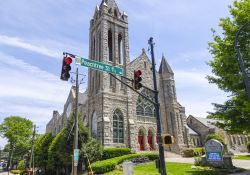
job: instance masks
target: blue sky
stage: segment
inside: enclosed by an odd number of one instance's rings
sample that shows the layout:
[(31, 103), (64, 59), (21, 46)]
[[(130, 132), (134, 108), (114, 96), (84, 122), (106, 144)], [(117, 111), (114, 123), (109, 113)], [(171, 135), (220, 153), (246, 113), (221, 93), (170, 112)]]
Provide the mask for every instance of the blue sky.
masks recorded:
[[(47, 122), (51, 119), (53, 110), (59, 110), (61, 113), (71, 85), (69, 82), (63, 82), (59, 79), (61, 68), (62, 52), (66, 51), (88, 58), (89, 22), (94, 13), (95, 7), (102, 0), (76, 0), (72, 1), (64, 0), (57, 1), (51, 0), (38, 0), (34, 1), (26, 0), (9, 0), (0, 2), (0, 106), (0, 123), (6, 116), (15, 115), (22, 116), (32, 120), (38, 127), (39, 132), (43, 134)], [(228, 7), (233, 0), (177, 0), (173, 1), (167, 0), (116, 0), (121, 12), (124, 11), (128, 14), (129, 20), (129, 29), (130, 61), (140, 55), (142, 48), (149, 48), (147, 42), (150, 36), (154, 37), (155, 45), (155, 55), (157, 59), (157, 68), (163, 53), (175, 73), (177, 96), (179, 102), (186, 107), (186, 115), (190, 114), (200, 117), (206, 117), (208, 111), (213, 111), (212, 102), (222, 103), (227, 97), (225, 93), (217, 89), (215, 85), (209, 84), (205, 77), (206, 75), (211, 74), (211, 69), (205, 63), (212, 59), (207, 49), (209, 41), (212, 41), (212, 33), (210, 29), (214, 28), (218, 31), (219, 18), (229, 16)], [(0, 146), (6, 143), (4, 139), (0, 137)], [(87, 73), (87, 68), (81, 68), (81, 73)], [(85, 83), (81, 88), (83, 91), (86, 87)]]

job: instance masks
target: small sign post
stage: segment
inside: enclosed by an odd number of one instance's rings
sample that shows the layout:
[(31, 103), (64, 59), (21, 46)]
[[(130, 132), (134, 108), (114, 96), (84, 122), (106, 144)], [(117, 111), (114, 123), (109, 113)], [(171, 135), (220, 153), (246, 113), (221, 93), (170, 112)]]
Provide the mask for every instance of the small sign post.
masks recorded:
[(79, 158), (79, 149), (74, 149), (74, 166), (77, 166)]
[(212, 163), (213, 162), (219, 162), (223, 161), (223, 155), (224, 147), (222, 143), (217, 140), (213, 139), (208, 140), (205, 144), (205, 150), (207, 162), (208, 161)]

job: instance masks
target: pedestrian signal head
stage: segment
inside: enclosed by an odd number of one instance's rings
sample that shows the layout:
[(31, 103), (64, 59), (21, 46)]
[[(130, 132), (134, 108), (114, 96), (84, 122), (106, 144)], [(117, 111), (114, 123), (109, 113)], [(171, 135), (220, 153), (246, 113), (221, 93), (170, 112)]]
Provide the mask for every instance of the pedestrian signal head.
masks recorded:
[(170, 135), (165, 135), (163, 136), (162, 137), (162, 143), (165, 144), (174, 144), (174, 137)]

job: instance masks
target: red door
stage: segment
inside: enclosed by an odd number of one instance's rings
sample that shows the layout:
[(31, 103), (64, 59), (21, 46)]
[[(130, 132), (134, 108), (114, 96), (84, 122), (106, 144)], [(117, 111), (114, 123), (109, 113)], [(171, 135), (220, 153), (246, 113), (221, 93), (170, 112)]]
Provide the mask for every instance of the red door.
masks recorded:
[(153, 140), (152, 136), (148, 136), (148, 143), (150, 147), (150, 150), (154, 150), (153, 145)]
[(144, 150), (144, 137), (142, 136), (138, 136), (138, 141), (140, 145), (140, 149), (141, 151)]

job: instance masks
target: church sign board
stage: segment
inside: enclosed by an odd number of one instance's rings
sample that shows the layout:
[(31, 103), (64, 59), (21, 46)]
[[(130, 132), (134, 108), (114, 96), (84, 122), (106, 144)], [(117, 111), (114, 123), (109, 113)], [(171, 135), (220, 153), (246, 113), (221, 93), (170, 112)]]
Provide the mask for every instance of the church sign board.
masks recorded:
[(212, 162), (218, 162), (223, 161), (223, 153), (224, 147), (222, 143), (217, 140), (213, 139), (208, 140), (205, 144), (205, 149), (206, 157), (207, 161)]
[(75, 57), (75, 64), (91, 68), (102, 71), (115, 74), (121, 76), (123, 75), (123, 68), (118, 67), (109, 65), (108, 64), (104, 64), (104, 63), (88, 59), (76, 56)]

